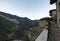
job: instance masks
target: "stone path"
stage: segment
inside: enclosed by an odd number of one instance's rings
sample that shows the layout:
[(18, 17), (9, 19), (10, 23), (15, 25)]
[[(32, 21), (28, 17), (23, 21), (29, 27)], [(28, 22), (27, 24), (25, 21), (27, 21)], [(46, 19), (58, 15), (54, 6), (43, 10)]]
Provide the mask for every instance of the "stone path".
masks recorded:
[(48, 31), (47, 29), (44, 29), (35, 41), (47, 41), (47, 37)]

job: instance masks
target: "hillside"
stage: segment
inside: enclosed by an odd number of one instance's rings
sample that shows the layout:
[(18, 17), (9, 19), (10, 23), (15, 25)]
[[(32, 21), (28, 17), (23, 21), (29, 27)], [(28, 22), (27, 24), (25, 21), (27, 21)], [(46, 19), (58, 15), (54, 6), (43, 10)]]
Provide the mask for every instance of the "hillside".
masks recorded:
[[(0, 40), (3, 41), (8, 41), (6, 40), (10, 41), (8, 40), (13, 40), (17, 39), (22, 40), (22, 39), (27, 41), (28, 36), (27, 36), (30, 31), (30, 28), (32, 28), (37, 25), (39, 24), (39, 20), (31, 20), (26, 17), (25, 18), (19, 17), (15, 15), (7, 14), (9, 13), (0, 12)], [(1, 37), (2, 37), (2, 38), (1, 39)]]
[(11, 19), (14, 19), (18, 21), (19, 21), (19, 23), (26, 26), (31, 27), (35, 25), (38, 25), (39, 21), (40, 20), (32, 20), (26, 17), (19, 17), (15, 15), (7, 14), (9, 13), (0, 12), (0, 14), (5, 15), (3, 16), (7, 17)]

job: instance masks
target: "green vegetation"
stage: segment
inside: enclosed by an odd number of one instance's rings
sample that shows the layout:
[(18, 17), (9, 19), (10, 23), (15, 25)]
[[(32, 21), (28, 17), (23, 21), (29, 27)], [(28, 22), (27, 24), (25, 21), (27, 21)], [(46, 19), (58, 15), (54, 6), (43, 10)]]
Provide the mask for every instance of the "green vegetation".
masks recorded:
[[(28, 27), (20, 24), (17, 24), (10, 21), (0, 16), (0, 30), (1, 30), (1, 33), (0, 33), (0, 39), (1, 41), (13, 40), (13, 39), (24, 39), (24, 40), (27, 40), (27, 39), (25, 39), (27, 37), (28, 38), (28, 37), (26, 33), (27, 30), (28, 30)], [(10, 34), (14, 33), (14, 35), (10, 35)], [(9, 36), (13, 36), (11, 38)], [(17, 27), (16, 26), (17, 26)], [(8, 35), (9, 35), (9, 36)]]
[(0, 17), (0, 29), (4, 30), (6, 33), (10, 33), (11, 29), (15, 27), (15, 24), (2, 17)]

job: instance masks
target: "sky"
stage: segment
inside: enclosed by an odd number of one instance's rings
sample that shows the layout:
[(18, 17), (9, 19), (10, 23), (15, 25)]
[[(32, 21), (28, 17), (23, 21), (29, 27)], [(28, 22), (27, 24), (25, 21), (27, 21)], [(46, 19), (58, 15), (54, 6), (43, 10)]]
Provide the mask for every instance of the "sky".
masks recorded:
[(5, 12), (10, 14), (19, 16), (20, 17), (28, 17), (28, 18), (33, 20), (38, 19), (40, 19), (44, 17), (49, 17), (49, 10), (54, 9), (56, 8), (55, 4), (51, 5), (50, 6), (50, 2), (49, 4), (50, 0), (0, 0), (0, 11)]

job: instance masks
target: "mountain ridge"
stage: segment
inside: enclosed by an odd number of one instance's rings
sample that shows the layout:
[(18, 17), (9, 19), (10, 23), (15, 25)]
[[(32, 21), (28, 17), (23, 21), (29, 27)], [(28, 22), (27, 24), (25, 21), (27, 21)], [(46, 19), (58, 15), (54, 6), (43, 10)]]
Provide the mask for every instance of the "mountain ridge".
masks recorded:
[(17, 17), (19, 16), (9, 14), (4, 12), (0, 12), (0, 14), (8, 18), (17, 20), (20, 24), (31, 27), (31, 26), (38, 25), (39, 24), (39, 20), (32, 20), (26, 17), (22, 18), (24, 17)]

